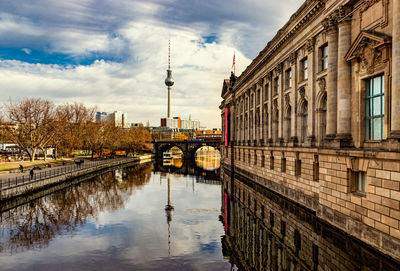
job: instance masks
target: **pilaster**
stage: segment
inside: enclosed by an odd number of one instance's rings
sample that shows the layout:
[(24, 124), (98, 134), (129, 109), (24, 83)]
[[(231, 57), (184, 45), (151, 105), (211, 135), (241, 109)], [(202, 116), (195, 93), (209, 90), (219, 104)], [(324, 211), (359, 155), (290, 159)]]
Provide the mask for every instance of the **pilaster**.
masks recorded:
[(297, 109), (297, 80), (297, 71), (296, 67), (297, 59), (297, 52), (293, 52), (289, 57), (289, 61), (292, 73), (292, 84), (291, 98), (290, 98), (292, 102), (291, 121), (291, 136), (289, 140), (291, 146), (295, 146), (298, 141), (297, 126), (297, 119), (296, 115)]
[(392, 47), (392, 86), (391, 90), (392, 94), (391, 105), (391, 124), (390, 137), (400, 139), (400, 84), (400, 1), (397, 0), (392, 1), (393, 9), (393, 24)]
[(330, 16), (323, 21), (323, 25), (327, 33), (328, 47), (328, 60), (327, 87), (327, 120), (326, 137), (329, 139), (334, 139), (336, 135), (337, 129), (337, 81), (338, 47), (338, 33), (337, 29), (336, 20), (334, 16)]
[(314, 125), (314, 113), (315, 109), (314, 98), (314, 93), (315, 71), (316, 66), (314, 54), (315, 54), (315, 40), (312, 36), (312, 38), (308, 39), (306, 43), (306, 47), (308, 55), (307, 54), (308, 66), (308, 80), (307, 95), (308, 99), (307, 100), (308, 104), (307, 123), (307, 131), (306, 133), (307, 137), (306, 141), (308, 146), (314, 145), (315, 141)]
[(337, 103), (338, 107), (337, 114), (337, 133), (336, 138), (338, 141), (340, 146), (348, 146), (352, 144), (351, 127), (351, 69), (350, 65), (345, 58), (346, 54), (351, 46), (351, 16), (348, 15), (352, 8), (345, 6), (341, 6), (339, 9), (339, 14), (340, 18), (344, 18), (338, 24), (338, 48), (337, 89)]

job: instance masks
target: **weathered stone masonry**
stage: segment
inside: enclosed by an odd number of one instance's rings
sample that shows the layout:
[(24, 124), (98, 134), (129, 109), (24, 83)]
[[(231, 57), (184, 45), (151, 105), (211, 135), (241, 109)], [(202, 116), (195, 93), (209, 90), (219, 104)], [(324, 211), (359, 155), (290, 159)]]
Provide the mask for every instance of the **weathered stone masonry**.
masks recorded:
[[(254, 181), (314, 211), (322, 219), (391, 256), (400, 260), (400, 56), (400, 3), (395, 0), (373, 0), (359, 1), (339, 0), (306, 1), (238, 78), (234, 75), (223, 83), (221, 108), (224, 133), (228, 135), (228, 144), (222, 151), (224, 165), (236, 173), (250, 178)], [(228, 113), (226, 126), (225, 121), (226, 108)]]

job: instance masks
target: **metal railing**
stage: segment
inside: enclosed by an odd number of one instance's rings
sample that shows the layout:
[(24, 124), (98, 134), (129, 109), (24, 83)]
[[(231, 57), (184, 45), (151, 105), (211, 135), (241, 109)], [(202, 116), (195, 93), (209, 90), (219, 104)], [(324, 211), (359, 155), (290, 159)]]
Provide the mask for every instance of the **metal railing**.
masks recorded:
[(13, 188), (18, 186), (37, 182), (43, 180), (72, 173), (81, 171), (87, 169), (97, 167), (103, 165), (107, 165), (112, 166), (120, 164), (123, 162), (135, 161), (131, 158), (116, 158), (114, 159), (108, 159), (92, 161), (90, 160), (82, 160), (85, 162), (79, 163), (70, 164), (63, 166), (58, 166), (54, 168), (46, 168), (42, 170), (35, 170), (32, 177), (29, 170), (26, 171), (26, 174), (13, 177), (4, 178), (0, 179), (0, 190)]

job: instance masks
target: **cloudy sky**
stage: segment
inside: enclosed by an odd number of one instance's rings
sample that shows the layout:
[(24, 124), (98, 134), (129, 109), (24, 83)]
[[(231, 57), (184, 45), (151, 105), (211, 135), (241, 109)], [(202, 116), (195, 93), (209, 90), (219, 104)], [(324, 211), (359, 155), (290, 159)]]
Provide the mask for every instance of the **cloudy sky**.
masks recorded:
[(220, 113), (218, 107), (221, 101), (220, 94), (223, 79), (228, 78), (231, 70), (233, 54), (236, 50), (236, 73), (240, 74), (251, 61), (304, 1), (300, 0), (217, 0), (70, 0), (66, 1), (46, 0), (0, 0), (0, 103), (27, 97), (38, 97), (52, 100), (57, 104), (76, 101), (91, 105), (96, 105), (99, 111), (126, 111), (131, 122), (145, 122), (150, 121), (151, 125), (159, 125), (161, 117), (165, 117), (167, 109), (167, 92), (164, 82), (168, 61), (168, 40), (171, 40), (172, 67), (175, 84), (172, 91), (172, 114), (184, 118), (200, 119), (202, 125), (209, 128), (220, 127)]

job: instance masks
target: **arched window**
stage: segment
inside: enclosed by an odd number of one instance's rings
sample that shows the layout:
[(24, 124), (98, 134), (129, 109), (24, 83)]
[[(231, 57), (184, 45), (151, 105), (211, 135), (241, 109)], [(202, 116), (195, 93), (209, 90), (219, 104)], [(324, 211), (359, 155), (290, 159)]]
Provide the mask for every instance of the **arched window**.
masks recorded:
[(308, 116), (308, 103), (305, 99), (302, 106), (300, 113), (301, 111), (301, 142), (303, 143), (306, 141), (308, 124), (307, 122)]
[(291, 134), (291, 107), (290, 104), (287, 108), (285, 113), (284, 124), (285, 140), (288, 141), (290, 140)]
[(321, 142), (323, 141), (326, 135), (326, 113), (327, 99), (326, 94), (325, 92), (321, 98), (321, 99), (317, 109), (318, 125), (318, 141)]
[(265, 107), (264, 121), (265, 123), (264, 122), (265, 136), (265, 140), (268, 140), (269, 136), (269, 116), (267, 107)]

